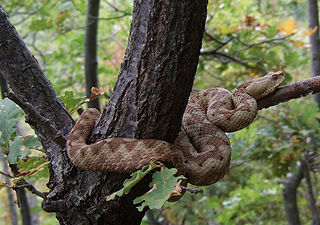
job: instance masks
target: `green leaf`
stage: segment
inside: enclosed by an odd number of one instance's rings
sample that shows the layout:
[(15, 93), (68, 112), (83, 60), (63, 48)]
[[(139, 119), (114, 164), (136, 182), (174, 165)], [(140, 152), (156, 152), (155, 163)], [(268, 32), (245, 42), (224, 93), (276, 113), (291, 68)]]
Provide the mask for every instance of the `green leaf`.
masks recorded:
[(31, 153), (30, 149), (32, 148), (36, 148), (42, 145), (40, 143), (38, 140), (35, 136), (26, 136), (24, 137), (20, 136), (16, 136), (14, 140), (10, 145), (9, 155), (8, 153), (7, 159), (10, 164), (16, 164), (16, 163), (19, 159), (23, 159)]
[(23, 143), (24, 145), (30, 149), (33, 149), (41, 147), (41, 144), (39, 140), (36, 136), (28, 136), (24, 138)]
[(22, 110), (12, 101), (7, 98), (6, 98), (0, 101), (0, 141), (1, 145), (6, 145), (8, 146), (10, 140), (13, 134), (15, 133), (16, 129), (15, 127), (18, 122), (23, 114)]
[(144, 207), (148, 206), (151, 209), (160, 209), (169, 198), (171, 193), (171, 192), (175, 190), (175, 186), (178, 182), (178, 180), (183, 178), (185, 177), (181, 176), (176, 177), (174, 176), (177, 172), (178, 171), (174, 168), (170, 169), (166, 168), (162, 168), (161, 171), (155, 172), (153, 175), (153, 179), (151, 183), (148, 185), (152, 188), (148, 192), (141, 196), (136, 198), (134, 201), (134, 204), (142, 203), (141, 205), (137, 207), (139, 211), (142, 211)]
[(84, 98), (75, 98), (72, 91), (66, 91), (63, 96), (60, 97), (64, 104), (68, 112), (69, 112), (78, 104), (82, 101), (83, 101)]
[(122, 196), (125, 194), (129, 193), (129, 192), (133, 186), (135, 186), (140, 180), (154, 169), (160, 167), (160, 165), (155, 163), (154, 163), (145, 166), (131, 174), (131, 178), (130, 179), (126, 179), (123, 184), (123, 188), (118, 191), (106, 196), (106, 199), (107, 201), (112, 200), (117, 196), (121, 197)]
[[(32, 156), (27, 160), (21, 160), (17, 162), (18, 167), (21, 169), (21, 172), (29, 171), (47, 162), (46, 157)], [(48, 167), (44, 167), (43, 170), (40, 171), (32, 175), (35, 179), (31, 181), (34, 182), (39, 178), (48, 178), (49, 174), (49, 170)]]
[(278, 31), (277, 26), (270, 26), (266, 31), (266, 37), (269, 38), (274, 38)]
[(47, 21), (43, 19), (40, 20), (36, 19), (38, 20), (33, 20), (31, 23), (30, 29), (35, 31), (39, 31), (49, 29), (52, 27), (52, 23)]

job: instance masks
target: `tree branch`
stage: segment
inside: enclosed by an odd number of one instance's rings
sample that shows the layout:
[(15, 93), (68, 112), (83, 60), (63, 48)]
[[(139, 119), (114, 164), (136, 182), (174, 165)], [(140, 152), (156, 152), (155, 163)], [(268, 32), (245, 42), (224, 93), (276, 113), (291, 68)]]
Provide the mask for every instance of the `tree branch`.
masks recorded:
[(258, 100), (258, 107), (259, 111), (261, 109), (270, 107), (281, 103), (286, 102), (292, 99), (296, 99), (307, 95), (311, 93), (315, 93), (320, 92), (320, 76), (310, 78), (289, 84), (277, 89), (275, 92), (268, 96)]
[(224, 58), (228, 59), (233, 62), (243, 66), (249, 69), (252, 69), (257, 71), (261, 71), (263, 70), (257, 67), (254, 67), (250, 65), (246, 62), (235, 57), (222, 52), (220, 52), (215, 50), (211, 50), (209, 51), (204, 51), (200, 53), (200, 55), (205, 56), (211, 56), (216, 58), (221, 57), (219, 58)]
[(311, 180), (310, 176), (308, 163), (306, 159), (305, 160), (306, 156), (304, 154), (302, 158), (300, 161), (302, 164), (303, 171), (307, 187), (307, 191), (308, 195), (309, 204), (312, 215), (312, 221), (313, 221), (312, 225), (319, 225), (320, 223), (320, 218), (318, 210), (316, 205), (316, 201), (312, 188)]

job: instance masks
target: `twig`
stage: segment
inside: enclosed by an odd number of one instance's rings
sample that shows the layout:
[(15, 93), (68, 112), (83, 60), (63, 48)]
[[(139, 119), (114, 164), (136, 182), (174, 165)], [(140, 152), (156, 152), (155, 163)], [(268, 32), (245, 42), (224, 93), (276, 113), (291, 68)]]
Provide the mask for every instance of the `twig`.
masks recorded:
[(292, 99), (296, 99), (309, 94), (312, 93), (320, 92), (320, 76), (318, 76), (292, 83), (277, 89), (274, 93), (263, 98), (258, 100), (258, 108), (259, 110), (273, 106), (274, 106), (280, 103), (286, 102)]
[(201, 193), (203, 193), (203, 190), (201, 189), (194, 188), (182, 186), (183, 185), (180, 186), (182, 190), (187, 191), (194, 194)]
[(19, 184), (20, 185), (17, 185), (11, 188), (15, 189), (13, 190), (20, 188), (25, 188), (31, 192), (32, 193), (42, 198), (45, 198), (46, 197), (46, 193), (43, 193), (39, 191), (31, 184), (26, 181), (27, 180), (22, 179)]
[(219, 56), (224, 58), (229, 59), (229, 60), (241, 65), (245, 66), (247, 68), (259, 71), (264, 71), (261, 68), (255, 67), (252, 66), (247, 63), (232, 56), (225, 53), (220, 52), (213, 50), (209, 50), (211, 51), (204, 51), (200, 53), (200, 55), (205, 56), (210, 56), (218, 58), (217, 57)]
[(1, 174), (5, 176), (11, 178), (15, 178), (13, 176), (7, 173), (0, 171), (0, 175)]
[(105, 2), (110, 6), (110, 7), (114, 9), (114, 11), (119, 12), (120, 12), (127, 15), (131, 15), (131, 14), (125, 11), (118, 8), (114, 5), (108, 1)]
[(292, 34), (282, 37), (278, 38), (268, 39), (255, 43), (251, 44), (247, 44), (241, 41), (237, 38), (238, 41), (243, 44), (247, 46), (246, 47), (238, 51), (244, 51), (249, 49), (250, 48), (261, 45), (268, 43), (280, 41), (284, 40), (294, 35), (296, 33), (292, 33)]
[(260, 222), (270, 210), (271, 208), (269, 204), (266, 210), (264, 210), (264, 211), (259, 217), (256, 222), (255, 225), (261, 224), (260, 223)]
[[(37, 190), (34, 186), (29, 183), (24, 179), (22, 179), (20, 180), (16, 183), (18, 184), (13, 187), (11, 187), (15, 190), (19, 188), (25, 188), (31, 192), (32, 193), (42, 198), (44, 198), (46, 197), (46, 193), (43, 193)], [(19, 175), (19, 170), (16, 164), (9, 164), (12, 172), (14, 175), (15, 177), (18, 173)]]

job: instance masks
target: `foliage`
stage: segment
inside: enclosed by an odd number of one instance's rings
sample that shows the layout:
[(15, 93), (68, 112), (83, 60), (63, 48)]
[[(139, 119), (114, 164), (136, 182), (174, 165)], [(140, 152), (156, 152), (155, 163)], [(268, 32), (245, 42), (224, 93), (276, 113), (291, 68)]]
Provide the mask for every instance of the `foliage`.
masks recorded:
[(20, 136), (16, 134), (16, 127), (18, 122), (20, 121), (23, 114), (21, 109), (12, 101), (6, 98), (0, 101), (0, 106), (1, 110), (0, 117), (0, 131), (1, 135), (0, 137), (1, 149), (3, 153), (7, 155), (7, 159), (10, 164), (15, 164), (20, 159), (27, 159), (27, 156), (31, 154), (30, 148), (31, 149), (39, 148), (41, 145), (36, 136)]
[(106, 201), (113, 200), (116, 196), (120, 197), (124, 195), (125, 194), (129, 193), (129, 192), (133, 186), (135, 186), (139, 181), (153, 170), (153, 169), (161, 167), (157, 164), (153, 163), (143, 167), (139, 170), (132, 173), (130, 179), (126, 179), (123, 184), (123, 188), (118, 191), (111, 194), (106, 197)]
[[(54, 88), (59, 95), (64, 95), (64, 91), (73, 91), (75, 97), (85, 96), (84, 79), (84, 50), (83, 46), (84, 40), (84, 33), (87, 0), (63, 1), (41, 0), (36, 2), (31, 0), (21, 1), (18, 0), (10, 1), (5, 0), (1, 5), (9, 16), (10, 20), (24, 39), (27, 45), (43, 67), (46, 75), (54, 85)], [(115, 83), (120, 66), (124, 53), (129, 31), (129, 27), (131, 18), (132, 2), (124, 0), (114, 2), (100, 1), (100, 14), (98, 38), (99, 43), (98, 52), (98, 66), (99, 82), (105, 90), (111, 89)]]
[(136, 198), (134, 201), (134, 204), (138, 204), (141, 203), (141, 205), (137, 207), (139, 211), (143, 211), (144, 207), (148, 207), (151, 209), (160, 209), (164, 204), (170, 197), (170, 194), (175, 190), (175, 186), (177, 185), (179, 180), (185, 178), (182, 176), (174, 176), (177, 172), (178, 171), (174, 168), (171, 169), (163, 168), (161, 170), (154, 173), (152, 177), (152, 181), (149, 185), (151, 188), (148, 192), (141, 196)]
[(106, 197), (107, 201), (112, 200), (117, 196), (120, 197), (128, 193), (131, 189), (133, 187), (144, 177), (152, 171), (157, 168), (161, 168), (161, 170), (155, 172), (152, 176), (152, 180), (149, 184), (150, 188), (151, 188), (148, 192), (134, 200), (134, 204), (140, 205), (137, 207), (139, 211), (143, 211), (144, 207), (148, 207), (151, 209), (160, 209), (169, 198), (171, 193), (175, 190), (175, 186), (178, 184), (178, 180), (183, 179), (183, 176), (174, 176), (178, 171), (174, 168), (170, 169), (163, 167), (159, 164), (155, 163), (152, 163), (143, 167), (139, 170), (132, 173), (130, 179), (126, 179), (123, 184), (123, 188), (118, 191), (111, 194)]
[[(209, 5), (209, 9), (201, 56), (198, 70), (198, 74), (202, 79), (196, 79), (195, 84), (198, 88), (205, 88), (212, 87), (212, 82), (215, 86), (234, 87), (245, 80), (251, 79), (265, 74), (269, 71), (278, 71), (282, 66), (286, 68), (287, 80), (291, 80), (291, 75), (296, 69), (306, 65), (307, 61), (307, 37), (313, 31), (303, 29), (304, 24), (300, 23), (301, 18), (290, 15), (285, 16), (282, 11), (274, 10), (270, 1), (265, 1), (259, 5), (254, 0), (246, 1), (226, 1), (213, 1)], [(289, 6), (294, 9), (301, 6), (301, 3), (296, 6)], [(280, 1), (282, 3), (286, 6), (288, 1)]]
[[(1, 111), (0, 116), (0, 143), (1, 143), (0, 147), (3, 153), (7, 155), (6, 160), (11, 164), (17, 164), (19, 160), (25, 161), (23, 169), (30, 169), (32, 172), (25, 172), (18, 175), (20, 179), (35, 173), (42, 171), (42, 166), (38, 168), (37, 167), (44, 164), (46, 161), (41, 153), (36, 153), (40, 150), (41, 144), (36, 136), (32, 135), (24, 136), (17, 134), (17, 124), (22, 120), (23, 116), (22, 110), (13, 102), (6, 98), (0, 101), (0, 107)], [(44, 173), (46, 177), (47, 177), (47, 173)]]

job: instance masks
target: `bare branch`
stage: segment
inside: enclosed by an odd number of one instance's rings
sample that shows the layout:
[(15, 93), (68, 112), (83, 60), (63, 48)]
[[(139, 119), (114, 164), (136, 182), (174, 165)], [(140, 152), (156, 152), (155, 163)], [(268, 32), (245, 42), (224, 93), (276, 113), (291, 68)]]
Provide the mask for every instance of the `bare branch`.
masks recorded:
[(258, 100), (258, 107), (259, 111), (261, 109), (270, 107), (276, 105), (280, 103), (286, 102), (292, 99), (296, 99), (307, 95), (311, 93), (315, 93), (320, 92), (320, 76), (310, 78), (289, 84), (278, 89), (275, 92), (268, 96)]
[[(294, 35), (296, 33), (292, 33), (292, 34), (278, 38), (268, 39), (261, 41), (256, 43), (248, 44), (241, 42), (243, 44), (247, 46), (245, 48), (240, 50), (241, 51), (248, 50), (250, 48), (254, 47), (268, 43), (276, 42), (285, 40), (286, 39)], [(237, 40), (241, 41), (238, 39), (237, 39)]]
[(180, 186), (182, 190), (187, 191), (194, 194), (203, 193), (203, 190), (201, 189), (188, 187), (184, 186)]
[(200, 53), (200, 55), (205, 56), (209, 56), (213, 57), (218, 58), (218, 57), (228, 59), (230, 61), (234, 62), (243, 66), (249, 69), (252, 69), (258, 71), (264, 71), (260, 68), (256, 67), (254, 67), (250, 65), (246, 62), (235, 57), (222, 52), (219, 52), (215, 50), (212, 50), (208, 51), (204, 51)]
[(33, 185), (29, 183), (25, 180), (23, 180), (25, 179), (21, 180), (21, 183), (13, 188), (14, 189), (21, 188), (25, 188), (31, 192), (32, 193), (42, 198), (45, 198), (46, 194), (47, 193), (43, 193), (37, 190)]

